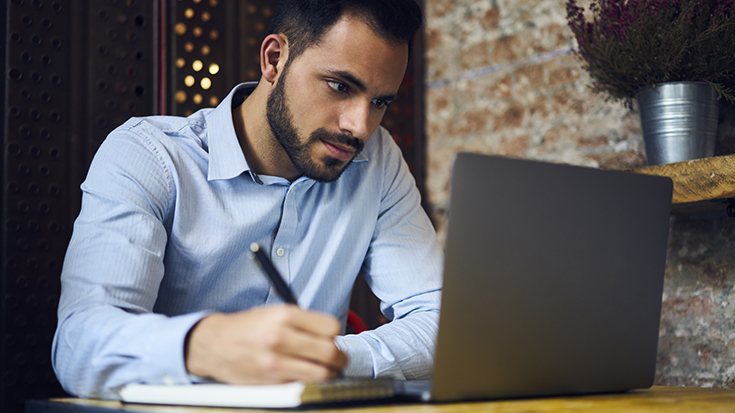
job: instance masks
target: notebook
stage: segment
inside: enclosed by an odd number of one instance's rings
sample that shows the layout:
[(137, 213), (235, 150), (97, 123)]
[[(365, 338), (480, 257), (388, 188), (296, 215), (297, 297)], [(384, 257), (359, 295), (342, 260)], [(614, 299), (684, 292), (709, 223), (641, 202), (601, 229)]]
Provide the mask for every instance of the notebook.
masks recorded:
[(121, 399), (129, 402), (239, 407), (294, 407), (307, 404), (390, 398), (439, 402), (615, 392), (651, 387), (654, 377), (673, 182), (668, 178), (543, 162), (466, 153), (458, 153), (453, 166), (445, 255), (444, 282), (433, 381), (350, 380), (322, 383), (293, 383), (271, 386), (237, 386), (222, 384), (202, 384), (183, 386), (128, 385), (120, 391)]

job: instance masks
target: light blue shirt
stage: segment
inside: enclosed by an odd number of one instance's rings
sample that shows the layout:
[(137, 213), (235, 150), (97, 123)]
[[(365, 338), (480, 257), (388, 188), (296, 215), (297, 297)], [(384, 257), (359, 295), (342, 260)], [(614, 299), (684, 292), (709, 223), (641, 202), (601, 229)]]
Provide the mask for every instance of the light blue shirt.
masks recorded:
[(62, 385), (70, 393), (84, 397), (117, 398), (116, 388), (127, 383), (190, 383), (183, 352), (186, 334), (197, 321), (212, 311), (231, 312), (281, 302), (261, 270), (249, 257), (248, 246), (258, 241), (297, 296), (300, 307), (332, 314), (345, 323), (351, 289), (360, 270), (381, 304), (381, 310), (391, 322), (364, 334), (339, 336), (335, 343), (351, 357), (345, 373), (348, 377), (426, 378), (431, 374), (440, 302), (443, 255), (431, 224), (420, 204), (420, 196), (399, 148), (382, 126), (367, 140), (365, 148), (337, 181), (325, 184), (303, 177), (292, 183), (283, 178), (256, 174), (248, 165), (234, 130), (231, 108), (238, 106), (256, 84), (239, 84), (217, 108), (201, 110), (187, 118), (158, 116), (131, 119), (110, 134), (95, 156), (83, 186), (82, 206), (63, 266), (59, 319), (52, 352), (53, 366)]

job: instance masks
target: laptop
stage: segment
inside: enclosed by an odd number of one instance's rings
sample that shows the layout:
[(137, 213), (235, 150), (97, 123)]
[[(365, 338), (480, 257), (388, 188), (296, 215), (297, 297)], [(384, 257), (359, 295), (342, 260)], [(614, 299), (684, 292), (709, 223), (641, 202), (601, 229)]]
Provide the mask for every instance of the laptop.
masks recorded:
[(321, 383), (294, 383), (272, 386), (237, 386), (225, 385), (163, 386), (131, 385), (121, 391), (122, 400), (147, 403), (212, 405), (236, 407), (282, 407), (396, 397), (439, 402), (617, 392), (652, 386), (654, 377), (673, 184), (669, 178), (559, 164), (459, 152), (453, 166), (446, 244), (443, 293), (433, 379), (416, 381), (358, 380)]
[(453, 169), (445, 253), (444, 284), (433, 383), (425, 399), (443, 401), (617, 392), (652, 386), (654, 378), (673, 185), (670, 178), (468, 153), (457, 154)]

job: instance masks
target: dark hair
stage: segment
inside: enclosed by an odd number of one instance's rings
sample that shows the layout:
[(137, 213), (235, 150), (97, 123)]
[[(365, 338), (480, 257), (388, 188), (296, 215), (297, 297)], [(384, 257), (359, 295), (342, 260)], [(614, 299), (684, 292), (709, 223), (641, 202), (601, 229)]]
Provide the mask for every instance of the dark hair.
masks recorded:
[(363, 19), (376, 34), (390, 42), (401, 43), (408, 43), (410, 53), (413, 37), (421, 26), (423, 19), (422, 11), (414, 0), (281, 0), (273, 19), (269, 30), (270, 34), (283, 34), (287, 37), (289, 45), (289, 61), (292, 61), (309, 47), (319, 43), (326, 32), (345, 14), (352, 14)]

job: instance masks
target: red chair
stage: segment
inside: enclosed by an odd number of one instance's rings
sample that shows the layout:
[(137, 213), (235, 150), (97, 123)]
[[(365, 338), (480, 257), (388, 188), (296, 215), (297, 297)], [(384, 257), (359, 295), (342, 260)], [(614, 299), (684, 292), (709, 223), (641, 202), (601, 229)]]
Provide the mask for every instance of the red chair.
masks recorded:
[(356, 334), (358, 334), (369, 329), (366, 324), (359, 315), (352, 310), (348, 310), (347, 323), (354, 330)]

